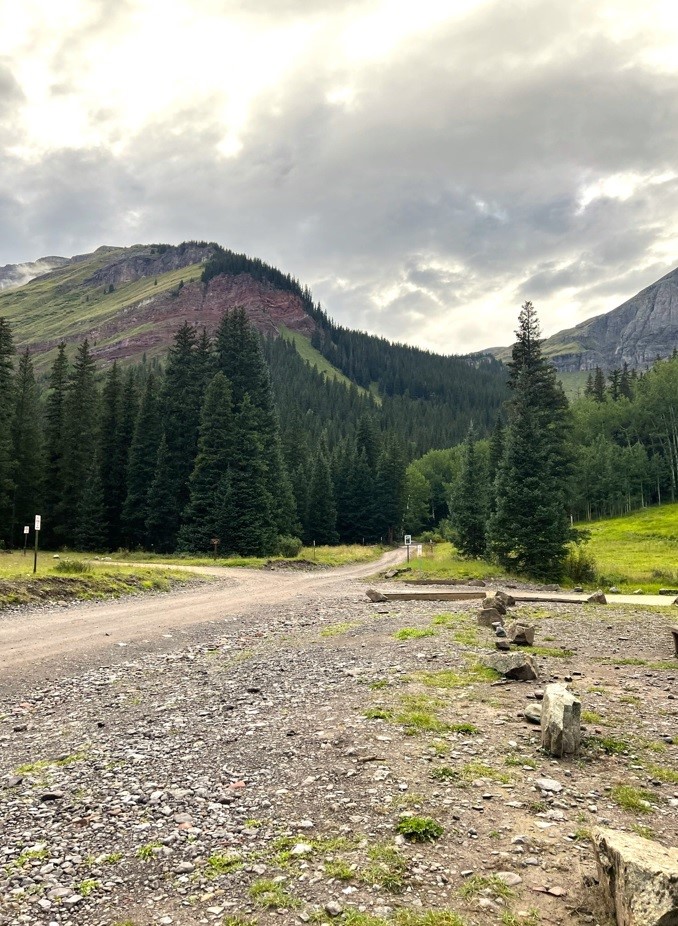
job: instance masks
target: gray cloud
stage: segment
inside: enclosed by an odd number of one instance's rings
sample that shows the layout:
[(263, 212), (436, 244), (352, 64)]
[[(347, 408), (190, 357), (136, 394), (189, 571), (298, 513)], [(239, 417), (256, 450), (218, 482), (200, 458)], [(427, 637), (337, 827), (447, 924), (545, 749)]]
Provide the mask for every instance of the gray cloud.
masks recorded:
[[(638, 41), (610, 41), (592, 27), (590, 4), (531, 4), (486, 6), (466, 20), (403, 44), (390, 58), (354, 69), (331, 58), (323, 37), (274, 92), (257, 100), (243, 135), (241, 153), (228, 159), (217, 152), (223, 133), (214, 88), (197, 93), (194, 107), (145, 127), (116, 155), (104, 149), (55, 152), (36, 164), (0, 159), (0, 180), (14, 194), (0, 201), (0, 263), (89, 249), (103, 243), (210, 238), (269, 260), (306, 281), (338, 321), (413, 342), (421, 338), (422, 324), (441, 327), (439, 350), (462, 351), (510, 339), (521, 300), (536, 300), (547, 332), (611, 308), (607, 297), (628, 296), (669, 269), (654, 251), (667, 233), (667, 218), (678, 214), (678, 183), (641, 185), (625, 200), (599, 196), (581, 210), (581, 188), (613, 173), (658, 174), (671, 169), (678, 140), (678, 80), (675, 75), (652, 73), (637, 64)], [(301, 4), (247, 4), (247, 15), (291, 17), (303, 14)], [(328, 102), (328, 92), (345, 85), (354, 86), (354, 98), (345, 105)], [(570, 295), (573, 307), (568, 319), (552, 309)], [(205, 7), (232, 12), (244, 4), (214, 2)], [(106, 29), (105, 19), (94, 19), (88, 29)], [(478, 317), (478, 307), (487, 303), (487, 318)], [(102, 99), (100, 119), (110, 119)]]

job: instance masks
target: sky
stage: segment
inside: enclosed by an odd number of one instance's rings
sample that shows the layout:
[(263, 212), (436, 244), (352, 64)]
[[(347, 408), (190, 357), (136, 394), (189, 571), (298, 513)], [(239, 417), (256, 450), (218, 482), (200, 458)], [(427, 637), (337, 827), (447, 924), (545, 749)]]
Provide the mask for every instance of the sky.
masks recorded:
[(316, 0), (21, 0), (0, 0), (0, 265), (87, 252), (101, 245), (210, 240), (263, 259), (296, 276), (337, 322), (444, 353), (462, 353), (511, 342), (521, 302), (534, 301), (546, 336), (613, 308), (678, 265), (678, 7), (668, 0)]

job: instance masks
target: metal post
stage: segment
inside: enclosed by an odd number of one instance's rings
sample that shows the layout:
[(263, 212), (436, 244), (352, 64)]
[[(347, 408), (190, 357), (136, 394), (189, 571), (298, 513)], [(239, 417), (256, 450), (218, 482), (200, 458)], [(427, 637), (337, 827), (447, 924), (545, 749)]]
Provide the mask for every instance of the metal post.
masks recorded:
[(39, 531), (34, 531), (35, 536), (34, 553), (34, 560), (33, 573), (37, 572), (38, 547)]

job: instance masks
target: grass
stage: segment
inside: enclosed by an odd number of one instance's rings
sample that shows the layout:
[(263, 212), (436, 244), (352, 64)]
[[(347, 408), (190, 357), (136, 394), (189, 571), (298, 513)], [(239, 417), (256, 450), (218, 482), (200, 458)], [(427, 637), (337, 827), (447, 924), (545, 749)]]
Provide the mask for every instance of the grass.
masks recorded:
[(573, 656), (573, 650), (540, 646), (529, 646), (521, 647), (521, 650), (529, 654), (553, 658), (563, 659)]
[(352, 880), (355, 876), (355, 871), (346, 861), (339, 859), (324, 862), (324, 871), (327, 878), (345, 881)]
[(631, 592), (640, 586), (645, 593), (656, 593), (660, 587), (678, 586), (678, 504), (669, 504), (644, 509), (625, 516), (581, 523), (591, 534), (587, 549), (595, 560), (602, 584), (606, 586), (616, 585), (622, 592)]
[(299, 906), (299, 900), (283, 888), (280, 882), (268, 879), (261, 879), (253, 883), (249, 889), (249, 894), (256, 905), (266, 909), (270, 909), (293, 908)]
[(678, 659), (668, 660), (657, 660), (653, 661), (634, 657), (627, 657), (619, 659), (613, 659), (605, 657), (593, 660), (602, 664), (622, 666), (640, 666), (649, 668), (653, 670), (660, 670), (675, 671), (678, 667)]
[(381, 887), (393, 893), (400, 893), (404, 890), (405, 884), (404, 878), (407, 868), (407, 861), (400, 852), (392, 846), (385, 844), (378, 844), (368, 848), (368, 857), (369, 863), (361, 872), (360, 877), (365, 884)]
[(584, 710), (581, 714), (581, 718), (582, 722), (589, 724), (605, 724), (606, 722), (604, 718), (599, 714), (593, 711), (588, 710)]
[(478, 663), (469, 663), (459, 670), (446, 669), (433, 672), (427, 672), (417, 673), (416, 679), (426, 686), (443, 689), (463, 687), (480, 682), (489, 682), (497, 680), (501, 676), (497, 672)]
[(398, 834), (403, 836), (406, 840), (414, 842), (431, 842), (436, 840), (442, 836), (444, 832), (444, 828), (436, 821), (429, 817), (421, 817), (413, 816), (401, 819), (396, 826), (396, 830)]
[(384, 918), (354, 909), (345, 910), (341, 921), (344, 926), (466, 926), (466, 922), (455, 912), (448, 910), (431, 910), (418, 912), (413, 910), (403, 909), (395, 911), (392, 918)]
[(39, 760), (19, 766), (16, 770), (16, 775), (33, 775), (41, 772), (49, 768), (64, 767), (85, 760), (87, 753), (83, 749), (82, 751), (64, 756), (57, 759), (47, 759)]
[(242, 867), (243, 861), (238, 855), (227, 855), (219, 853), (213, 853), (208, 859), (205, 868), (205, 876), (209, 879), (214, 879), (222, 875), (228, 874)]
[(613, 787), (610, 794), (611, 798), (619, 807), (628, 812), (632, 812), (646, 814), (651, 813), (653, 809), (650, 805), (654, 802), (655, 798), (652, 792), (629, 785), (618, 785)]
[(432, 554), (426, 546), (426, 555), (415, 559), (411, 563), (412, 569), (411, 573), (404, 573), (398, 577), (402, 581), (407, 581), (413, 578), (474, 579), (484, 579), (505, 576), (503, 570), (497, 565), (481, 559), (469, 559), (460, 556), (453, 544), (447, 542), (434, 545)]
[(402, 641), (413, 639), (420, 639), (436, 635), (434, 630), (428, 629), (421, 629), (409, 627), (405, 627), (395, 632), (393, 637), (397, 640)]
[(285, 559), (309, 561), (326, 566), (338, 566), (372, 562), (379, 558), (388, 548), (380, 545), (342, 544), (333, 546), (302, 547), (297, 557), (286, 558), (278, 556), (266, 557), (250, 557), (223, 555), (216, 558), (208, 554), (157, 554), (141, 551), (124, 551), (112, 554), (110, 559), (114, 562), (133, 562), (185, 566), (216, 566), (224, 568), (261, 568), (268, 562)]
[(33, 574), (33, 558), (16, 552), (0, 556), (0, 609), (7, 606), (26, 605), (55, 601), (92, 600), (112, 598), (149, 591), (166, 591), (176, 586), (206, 578), (171, 569), (146, 569), (138, 567), (120, 567), (109, 564), (98, 563), (81, 554), (55, 561), (50, 553), (39, 553), (37, 573)]
[(158, 842), (151, 842), (141, 846), (136, 850), (136, 857), (143, 861), (148, 861), (154, 858), (156, 854), (154, 850), (160, 848), (161, 844)]
[(323, 637), (331, 637), (341, 635), (359, 626), (357, 623), (346, 622), (342, 623), (338, 623), (330, 626), (322, 630), (320, 634)]
[(84, 897), (88, 897), (92, 893), (100, 886), (100, 881), (93, 879), (84, 879), (77, 887), (78, 892)]
[(662, 766), (652, 764), (647, 766), (648, 773), (655, 779), (669, 784), (678, 785), (678, 771)]
[(487, 876), (477, 875), (473, 875), (463, 884), (459, 890), (460, 895), (465, 899), (470, 899), (488, 890), (495, 895), (507, 899), (512, 897), (514, 892), (498, 877), (494, 875)]

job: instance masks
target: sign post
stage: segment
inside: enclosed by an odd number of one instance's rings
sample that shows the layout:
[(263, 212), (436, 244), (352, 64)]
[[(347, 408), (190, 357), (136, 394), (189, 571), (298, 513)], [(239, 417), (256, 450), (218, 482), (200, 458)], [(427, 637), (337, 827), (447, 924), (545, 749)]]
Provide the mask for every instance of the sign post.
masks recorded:
[(33, 572), (36, 573), (37, 569), (38, 546), (38, 542), (39, 534), (41, 527), (41, 515), (36, 515), (34, 527), (35, 533), (34, 556), (34, 563)]
[(213, 557), (216, 562), (217, 556), (217, 549), (219, 545), (220, 541), (219, 538), (212, 538), (211, 543), (213, 547)]
[(410, 563), (410, 551), (412, 543), (412, 535), (406, 534), (404, 537), (404, 542), (406, 546), (407, 556), (407, 562)]
[(24, 545), (23, 554), (25, 557), (27, 549), (27, 544), (28, 536), (30, 529), (29, 525), (25, 525), (23, 533), (24, 533)]

